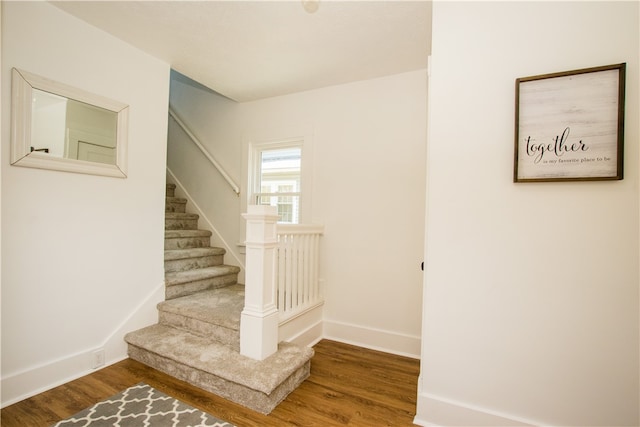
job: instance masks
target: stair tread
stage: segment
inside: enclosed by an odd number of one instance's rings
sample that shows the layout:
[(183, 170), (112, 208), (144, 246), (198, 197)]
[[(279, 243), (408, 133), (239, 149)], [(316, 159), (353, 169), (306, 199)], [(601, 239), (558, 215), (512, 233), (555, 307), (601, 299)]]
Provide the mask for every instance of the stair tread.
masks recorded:
[(191, 213), (171, 212), (166, 212), (165, 215), (165, 219), (198, 219), (200, 215)]
[(244, 306), (245, 286), (236, 284), (221, 288), (203, 291), (198, 292), (190, 295), (164, 301), (158, 304), (158, 310), (184, 316), (238, 331), (240, 327), (240, 322), (241, 312)]
[(200, 248), (196, 248), (174, 249), (164, 251), (164, 260), (166, 261), (177, 260), (200, 257), (208, 256), (212, 256), (223, 255), (227, 252), (225, 249), (217, 247), (204, 247)]
[(167, 196), (165, 197), (166, 201), (167, 201), (175, 203), (187, 203), (187, 199), (173, 196)]
[(165, 275), (165, 281), (167, 286), (184, 283), (192, 281), (231, 274), (236, 274), (240, 272), (240, 268), (236, 266), (224, 265), (215, 266), (177, 272), (167, 273)]
[(233, 382), (264, 393), (268, 395), (294, 372), (311, 359), (314, 353), (313, 349), (284, 342), (280, 343), (277, 352), (264, 360), (260, 361), (243, 356), (226, 346), (196, 335), (164, 325), (156, 324), (125, 335), (125, 340), (130, 344), (174, 361), (214, 375), (225, 380)]
[(210, 237), (212, 234), (212, 232), (208, 230), (196, 229), (198, 230), (165, 230), (165, 238), (172, 238), (193, 237)]

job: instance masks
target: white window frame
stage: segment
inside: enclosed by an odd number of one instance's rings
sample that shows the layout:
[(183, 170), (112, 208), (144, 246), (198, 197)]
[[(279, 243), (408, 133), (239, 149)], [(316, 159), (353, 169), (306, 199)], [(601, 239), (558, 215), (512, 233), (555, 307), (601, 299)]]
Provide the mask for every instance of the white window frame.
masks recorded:
[(301, 182), (299, 208), (300, 209), (298, 218), (300, 223), (304, 223), (303, 219), (304, 211), (304, 170), (305, 166), (304, 161), (305, 156), (304, 143), (304, 139), (300, 138), (291, 138), (284, 140), (250, 143), (250, 152), (249, 165), (251, 169), (249, 180), (250, 186), (248, 189), (248, 205), (256, 204), (256, 198), (259, 191), (258, 187), (261, 176), (261, 153), (264, 151), (286, 148), (300, 148), (301, 152), (301, 165), (300, 178)]
[[(259, 177), (259, 153), (264, 150), (296, 146), (301, 146), (301, 181), (299, 215), (299, 224), (312, 224), (312, 200), (313, 154), (312, 135), (309, 131), (299, 136), (275, 137), (245, 137), (243, 143), (243, 179), (241, 185), (241, 194), (245, 194), (241, 199), (241, 212), (247, 212), (247, 206), (255, 204), (255, 195), (254, 190), (256, 181)], [(244, 241), (246, 237), (246, 223), (242, 220), (240, 231), (240, 246), (244, 246)]]
[(304, 179), (303, 175), (304, 161), (304, 140), (300, 139), (291, 139), (284, 141), (280, 141), (251, 144), (250, 167), (253, 169), (250, 177), (249, 199), (249, 204), (256, 204), (257, 198), (262, 192), (260, 187), (262, 174), (261, 167), (261, 152), (289, 148), (299, 148), (301, 153), (300, 178), (300, 187), (298, 192), (290, 193), (272, 193), (274, 197), (275, 195), (285, 196), (299, 196), (299, 202), (298, 223), (303, 223), (303, 183)]

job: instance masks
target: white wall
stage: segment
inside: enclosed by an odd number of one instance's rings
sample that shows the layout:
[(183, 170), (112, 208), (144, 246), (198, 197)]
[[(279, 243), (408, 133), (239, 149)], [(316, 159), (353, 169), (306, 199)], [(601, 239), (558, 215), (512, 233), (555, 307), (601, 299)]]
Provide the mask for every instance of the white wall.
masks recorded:
[[(321, 277), (326, 287), (324, 333), (326, 337), (392, 352), (417, 356), (420, 351), (422, 276), (419, 266), (423, 259), (426, 123), (426, 70), (408, 73), (240, 104), (221, 99), (206, 101), (204, 92), (197, 94), (187, 87), (172, 86), (172, 103), (179, 98), (173, 89), (183, 90), (182, 102), (198, 114), (184, 115), (204, 142), (211, 140), (214, 156), (218, 152), (230, 174), (242, 180), (242, 143), (305, 136), (312, 138), (313, 158), (312, 222), (326, 225), (322, 242)], [(172, 168), (174, 151), (170, 143), (168, 159)], [(200, 185), (214, 188), (217, 184), (203, 180)], [(232, 214), (240, 221), (240, 210)]]
[(128, 178), (122, 179), (9, 166), (9, 95), (2, 98), (2, 394), (3, 405), (91, 371), (93, 362), (92, 351), (104, 347), (106, 362), (110, 363), (126, 356), (123, 334), (142, 325), (156, 322), (155, 303), (163, 297), (163, 218), (169, 69), (167, 65), (72, 17), (46, 2), (2, 2), (2, 92), (10, 94), (11, 67), (20, 68), (130, 105), (128, 165)]
[[(422, 362), (417, 421), (422, 425), (531, 425), (639, 425), (639, 329), (638, 90), (639, 22), (638, 2), (435, 2), (433, 8), (432, 74), (430, 79), (426, 255)], [(614, 182), (540, 183), (513, 184), (514, 86), (515, 78), (622, 62), (627, 62), (625, 145), (625, 179)]]
[[(239, 275), (239, 282), (244, 284), (244, 257), (242, 248), (238, 246), (240, 233), (240, 199), (217, 169), (210, 163), (182, 129), (171, 119), (169, 123), (169, 141), (167, 157), (167, 166), (174, 175), (169, 178), (185, 188), (189, 194), (183, 194), (179, 186), (176, 191), (177, 196), (187, 196), (198, 205), (187, 203), (187, 211), (200, 214), (199, 228), (213, 231), (211, 245), (226, 248), (225, 264), (240, 266), (243, 269)], [(200, 86), (186, 83), (184, 78), (172, 78), (171, 83), (170, 104), (184, 122), (238, 186), (241, 181), (241, 152), (238, 103)]]
[(424, 164), (426, 144), (426, 71), (421, 70), (408, 73), (243, 104), (243, 121), (246, 135), (275, 138), (280, 132), (284, 138), (304, 132), (313, 134), (313, 165), (312, 222), (325, 224), (325, 231), (321, 245), (322, 254), (320, 274), (325, 286), (324, 333), (326, 337), (402, 354), (417, 355), (419, 347), (422, 285), (420, 266), (423, 255), (424, 203)]

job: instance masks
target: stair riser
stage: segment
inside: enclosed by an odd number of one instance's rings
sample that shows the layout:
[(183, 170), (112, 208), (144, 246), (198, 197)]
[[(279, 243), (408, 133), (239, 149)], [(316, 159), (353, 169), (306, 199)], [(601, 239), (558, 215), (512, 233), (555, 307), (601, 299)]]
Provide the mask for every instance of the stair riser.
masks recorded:
[(165, 219), (165, 230), (196, 230), (198, 221), (197, 219), (190, 219), (184, 218), (186, 219)]
[(211, 278), (203, 279), (185, 283), (172, 285), (167, 284), (165, 292), (165, 299), (171, 299), (192, 294), (207, 289), (213, 289), (237, 283), (237, 274), (230, 274)]
[(175, 197), (175, 185), (166, 185), (166, 197)]
[(165, 261), (164, 264), (166, 273), (190, 270), (192, 269), (203, 268), (221, 265), (223, 264), (223, 255), (212, 255), (203, 257), (191, 258), (176, 260)]
[(159, 311), (159, 323), (190, 332), (199, 336), (211, 339), (236, 351), (240, 352), (240, 340), (239, 331), (227, 328), (177, 314)]
[(201, 248), (210, 246), (210, 237), (193, 237), (171, 238), (165, 238), (165, 242), (164, 247), (165, 250), (180, 249)]
[(186, 381), (198, 387), (261, 413), (268, 414), (290, 393), (310, 375), (310, 361), (308, 361), (293, 373), (269, 395), (264, 393), (223, 379), (217, 376), (174, 361), (130, 344), (128, 347), (129, 357), (140, 362), (181, 380)]
[(186, 202), (180, 202), (166, 201), (165, 206), (165, 212), (178, 213), (185, 213), (186, 206)]

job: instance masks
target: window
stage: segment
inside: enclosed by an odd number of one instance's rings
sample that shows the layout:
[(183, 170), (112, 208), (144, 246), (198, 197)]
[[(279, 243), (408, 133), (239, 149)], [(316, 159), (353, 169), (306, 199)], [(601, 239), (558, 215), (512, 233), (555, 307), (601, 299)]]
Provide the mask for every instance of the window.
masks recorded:
[[(247, 212), (248, 205), (268, 205), (276, 207), (279, 218), (278, 222), (284, 224), (311, 224), (313, 220), (312, 194), (313, 188), (313, 130), (298, 129), (279, 129), (275, 135), (271, 132), (245, 136), (243, 142), (243, 180), (241, 186), (243, 196), (240, 201), (241, 212)], [(239, 240), (245, 242), (245, 227), (241, 226)]]
[(301, 190), (302, 141), (297, 141), (289, 143), (261, 145), (256, 147), (253, 157), (255, 161), (254, 168), (253, 202), (256, 204), (277, 206), (280, 223), (296, 224), (300, 222)]

